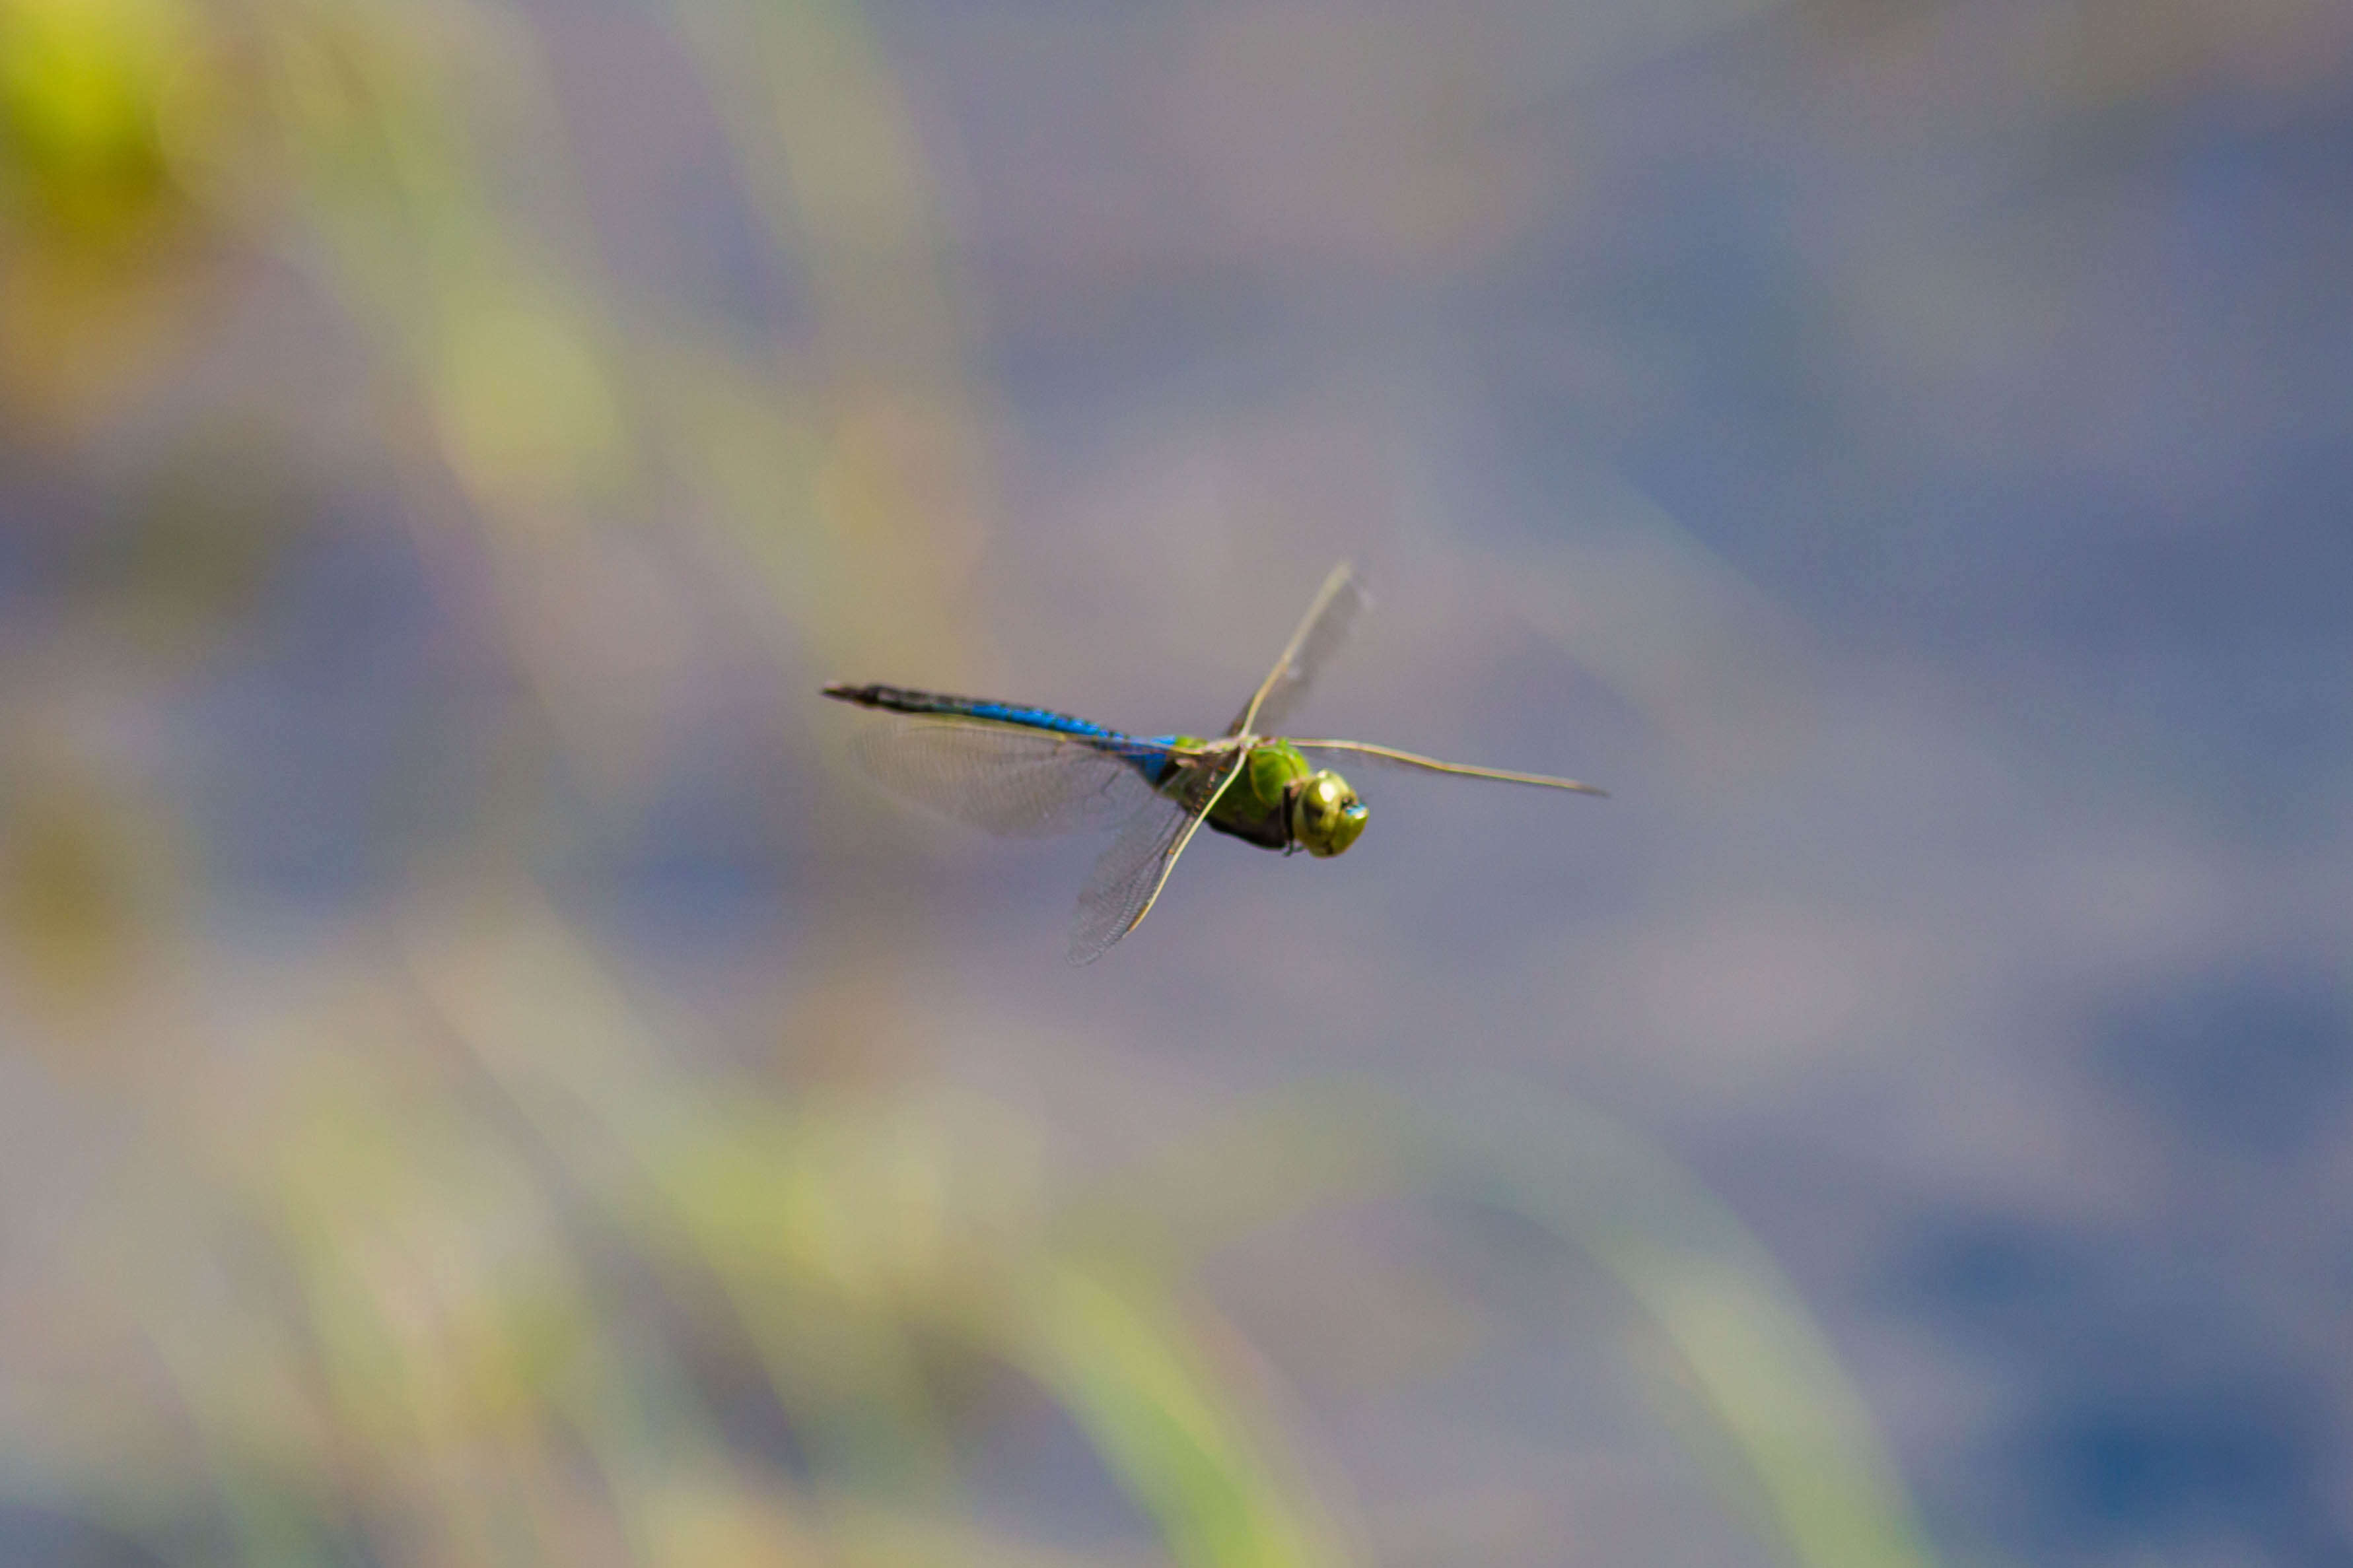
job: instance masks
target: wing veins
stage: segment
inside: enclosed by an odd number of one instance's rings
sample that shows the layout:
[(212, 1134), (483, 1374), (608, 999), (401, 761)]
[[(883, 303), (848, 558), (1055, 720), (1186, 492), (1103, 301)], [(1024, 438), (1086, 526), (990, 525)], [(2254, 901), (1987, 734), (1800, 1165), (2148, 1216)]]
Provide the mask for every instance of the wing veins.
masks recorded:
[(1190, 786), (1194, 803), (1164, 799), (1171, 808), (1166, 817), (1155, 819), (1146, 807), (1099, 859), (1088, 888), (1082, 892), (1072, 931), (1070, 957), (1073, 964), (1091, 963), (1142, 923), (1165, 889), (1176, 862), (1211, 811), (1240, 775), (1240, 752), (1231, 752), (1213, 786), (1200, 782)]
[(1131, 815), (1156, 795), (1130, 755), (1176, 754), (1174, 748), (1124, 736), (1113, 744), (977, 718), (896, 717), (863, 729), (850, 748), (866, 771), (891, 791), (933, 812), (1006, 836), (1040, 837), (1113, 825)]
[(1291, 697), (1312, 679), (1323, 659), (1335, 648), (1363, 601), (1362, 590), (1356, 585), (1352, 563), (1343, 561), (1330, 572), (1278, 659), (1227, 732), (1230, 735), (1254, 734), (1261, 715), (1286, 707)]

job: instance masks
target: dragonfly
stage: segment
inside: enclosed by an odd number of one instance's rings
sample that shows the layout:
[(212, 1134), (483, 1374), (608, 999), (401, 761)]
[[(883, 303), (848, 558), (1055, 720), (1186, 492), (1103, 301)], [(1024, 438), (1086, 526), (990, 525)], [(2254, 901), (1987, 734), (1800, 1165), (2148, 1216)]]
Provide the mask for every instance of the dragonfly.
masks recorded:
[(1367, 826), (1369, 807), (1339, 773), (1317, 763), (1353, 758), (1379, 766), (1596, 795), (1608, 792), (1572, 779), (1450, 763), (1383, 745), (1350, 740), (1291, 738), (1265, 732), (1286, 720), (1369, 601), (1350, 564), (1333, 569), (1274, 665), (1221, 736), (1134, 735), (1049, 709), (880, 684), (828, 683), (823, 695), (881, 715), (852, 742), (860, 763), (886, 788), (922, 807), (1001, 835), (1029, 837), (1117, 827), (1081, 894), (1068, 954), (1072, 963), (1090, 963), (1139, 926), (1161, 895), (1181, 855), (1203, 826), (1261, 847), (1325, 858), (1345, 852)]

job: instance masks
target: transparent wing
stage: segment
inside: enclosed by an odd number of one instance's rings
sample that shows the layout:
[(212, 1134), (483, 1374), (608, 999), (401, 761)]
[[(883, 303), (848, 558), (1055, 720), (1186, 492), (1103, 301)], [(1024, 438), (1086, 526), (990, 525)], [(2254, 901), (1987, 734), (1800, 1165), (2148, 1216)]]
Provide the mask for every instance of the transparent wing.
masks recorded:
[(1356, 577), (1351, 564), (1343, 561), (1329, 575), (1274, 667), (1226, 733), (1266, 733), (1274, 731), (1303, 695), (1319, 669), (1340, 648), (1356, 617), (1370, 602)]
[[(1108, 826), (1125, 820), (1161, 797), (1124, 758), (1071, 737), (982, 721), (924, 716), (877, 715), (851, 740), (851, 751), (868, 773), (894, 794), (936, 813), (1008, 837), (1046, 837)], [(1146, 742), (1124, 742), (1146, 749)]]
[(1099, 858), (1080, 898), (1071, 931), (1069, 957), (1074, 965), (1091, 963), (1140, 924), (1160, 894), (1176, 862), (1213, 806), (1240, 772), (1231, 759), (1198, 768), (1180, 799), (1155, 795), (1154, 803), (1137, 813)]
[(1452, 763), (1372, 743), (1336, 740), (1295, 740), (1289, 742), (1303, 752), (1335, 752), (1366, 758), (1379, 763), (1405, 770), (1427, 772), (1570, 791), (1606, 798), (1608, 791), (1577, 781), (1551, 776)]

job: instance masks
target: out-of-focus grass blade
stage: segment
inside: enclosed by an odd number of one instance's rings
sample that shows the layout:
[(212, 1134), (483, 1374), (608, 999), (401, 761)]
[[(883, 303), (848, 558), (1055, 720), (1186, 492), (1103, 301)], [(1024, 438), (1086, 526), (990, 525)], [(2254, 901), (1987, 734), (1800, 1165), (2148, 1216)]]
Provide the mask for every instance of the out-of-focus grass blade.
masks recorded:
[(1702, 1396), (1755, 1472), (1790, 1557), (1810, 1568), (1930, 1568), (1932, 1559), (1905, 1489), (1862, 1399), (1794, 1288), (1757, 1238), (1685, 1167), (1634, 1131), (1566, 1097), (1532, 1096), (1519, 1089), (1456, 1099), (1452, 1115), (1424, 1121), (1421, 1136), (1440, 1184), (1466, 1184), (1483, 1200), (1520, 1214), (1589, 1253), (1625, 1287), (1671, 1343)]
[[(1330, 1085), (1263, 1105), (1223, 1132), (1188, 1139), (1174, 1155), (1097, 1187), (1065, 1217), (1081, 1235), (1100, 1236), (1117, 1224), (1125, 1245), (1175, 1275), (1217, 1247), (1302, 1212), (1379, 1193), (1469, 1199), (1520, 1215), (1592, 1258), (1616, 1279), (1681, 1361), (1691, 1384), (1753, 1478), (1770, 1528), (1791, 1560), (1809, 1568), (1931, 1568), (1925, 1535), (1864, 1403), (1793, 1287), (1759, 1242), (1676, 1160), (1637, 1134), (1569, 1098), (1530, 1095), (1522, 1085), (1486, 1093), (1434, 1093), (1409, 1103)], [(1158, 1212), (1166, 1225), (1155, 1239), (1134, 1222), (1137, 1212)]]
[(569, 1166), (649, 1247), (718, 1281), (756, 1347), (780, 1400), (803, 1426), (825, 1480), (853, 1499), (893, 1499), (918, 1516), (955, 1504), (950, 1447), (921, 1373), (912, 1334), (930, 1331), (1020, 1366), (1064, 1404), (1187, 1568), (1314, 1568), (1343, 1559), (1271, 1453), (1271, 1424), (1248, 1420), (1233, 1367), (1220, 1364), (1163, 1286), (1073, 1263), (1061, 1241), (1024, 1208), (1020, 1177), (991, 1194), (1025, 1159), (1014, 1132), (953, 1107), (817, 1100), (795, 1110), (758, 1103), (717, 1106), (663, 1079), (608, 981), (550, 912), (525, 903), (459, 942), (419, 948), (417, 973), (463, 1037)]
[(1230, 1397), (1230, 1377), (1216, 1367), (1169, 1299), (1156, 1289), (1072, 1264), (1042, 1278), (1031, 1300), (1029, 1367), (1067, 1405), (1134, 1499), (1155, 1519), (1173, 1557), (1187, 1568), (1303, 1568), (1343, 1559), (1243, 1423)]

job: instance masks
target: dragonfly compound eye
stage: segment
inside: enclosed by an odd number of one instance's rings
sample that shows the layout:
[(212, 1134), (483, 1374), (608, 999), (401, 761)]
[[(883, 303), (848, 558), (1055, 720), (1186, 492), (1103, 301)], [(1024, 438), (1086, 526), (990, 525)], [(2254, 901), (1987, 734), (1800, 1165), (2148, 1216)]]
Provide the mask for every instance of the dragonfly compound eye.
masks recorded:
[(1369, 811), (1354, 791), (1338, 773), (1327, 770), (1313, 774), (1299, 784), (1293, 800), (1291, 829), (1294, 840), (1320, 858), (1343, 853), (1363, 831)]

